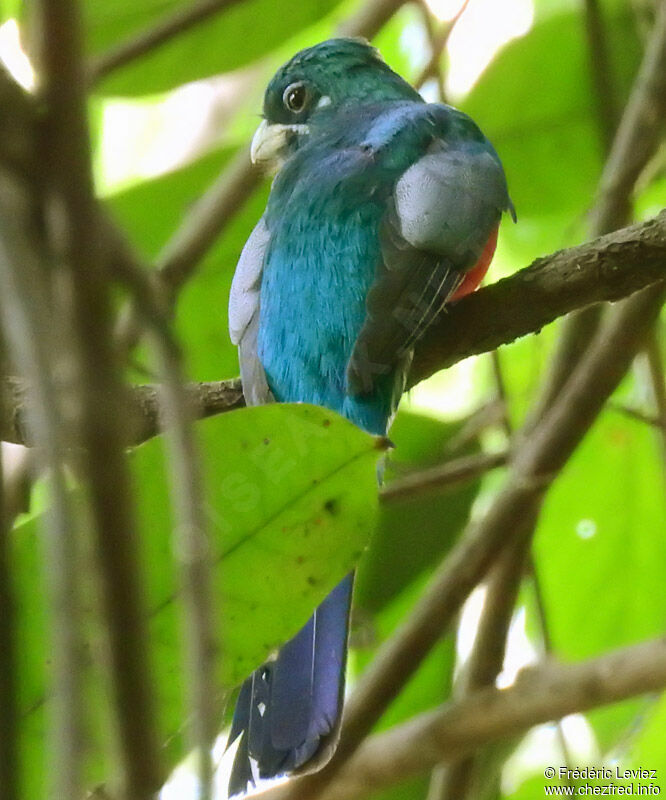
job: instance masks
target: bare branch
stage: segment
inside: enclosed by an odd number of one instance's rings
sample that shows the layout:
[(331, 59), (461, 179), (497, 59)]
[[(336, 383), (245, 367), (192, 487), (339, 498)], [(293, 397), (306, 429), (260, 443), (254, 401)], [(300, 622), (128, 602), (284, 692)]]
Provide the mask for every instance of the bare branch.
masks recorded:
[[(49, 735), (49, 764), (53, 795), (59, 797), (80, 797), (82, 783), (80, 648), (79, 579), (76, 539), (78, 531), (70, 505), (62, 463), (70, 426), (65, 424), (59, 394), (55, 389), (54, 366), (58, 364), (57, 345), (63, 337), (58, 318), (51, 314), (42, 277), (48, 273), (37, 244), (41, 240), (32, 223), (34, 213), (21, 187), (4, 174), (0, 178), (0, 315), (8, 348), (13, 359), (32, 386), (33, 402), (25, 415), (25, 423), (37, 445), (37, 458), (47, 473), (50, 505), (43, 521), (48, 605), (51, 612), (51, 645), (53, 656)], [(13, 736), (10, 729), (7, 734), (8, 740)]]
[(190, 707), (193, 719), (191, 741), (197, 756), (197, 770), (199, 781), (198, 800), (210, 800), (212, 792), (213, 764), (211, 750), (221, 709), (218, 708), (215, 675), (217, 648), (213, 613), (212, 586), (210, 572), (210, 548), (206, 533), (206, 518), (199, 456), (191, 423), (192, 417), (188, 394), (182, 382), (179, 355), (157, 330), (152, 337), (161, 364), (160, 369), (164, 382), (161, 392), (165, 434), (170, 453), (169, 464), (171, 475), (173, 504), (175, 513), (174, 545), (181, 573), (184, 614), (182, 630), (185, 643), (185, 663)]
[[(535, 261), (530, 267), (468, 296), (446, 310), (429, 330), (417, 347), (408, 385), (413, 385), (425, 377), (470, 355), (492, 350), (521, 336), (538, 330), (558, 317), (575, 309), (606, 300), (617, 300), (649, 284), (666, 278), (666, 210), (654, 219)], [(648, 272), (641, 278), (643, 267)]]
[[(601, 657), (575, 664), (559, 664), (553, 660), (523, 670), (512, 687), (501, 690), (487, 688), (432, 712), (422, 714), (403, 724), (368, 739), (341, 772), (335, 783), (321, 796), (327, 800), (355, 800), (431, 768), (437, 763), (465, 755), (491, 742), (522, 734), (534, 725), (662, 689), (666, 686), (666, 639), (662, 637), (609, 653)], [(278, 797), (267, 792), (266, 800)]]
[(36, 6), (39, 19), (44, 134), (48, 141), (50, 157), (45, 164), (45, 194), (49, 240), (54, 260), (60, 265), (61, 279), (71, 293), (70, 310), (78, 360), (78, 441), (84, 474), (87, 479), (96, 536), (103, 605), (108, 630), (111, 667), (118, 732), (118, 748), (122, 756), (121, 795), (139, 800), (148, 800), (163, 782), (152, 702), (152, 682), (148, 669), (146, 625), (136, 551), (138, 542), (123, 433), (124, 394), (112, 348), (107, 273), (91, 176), (79, 8), (74, 0), (39, 0)]
[(605, 152), (609, 151), (613, 142), (617, 121), (617, 114), (615, 92), (611, 60), (609, 55), (607, 38), (599, 0), (584, 0), (584, 17), (588, 48), (588, 59), (595, 92), (595, 99), (601, 139)]
[[(482, 614), (476, 634), (473, 650), (456, 686), (456, 696), (461, 697), (488, 686), (494, 686), (497, 677), (502, 669), (510, 625), (524, 571), (526, 557), (531, 537), (515, 541), (503, 550), (488, 577)], [(475, 754), (452, 762), (447, 766), (433, 772), (428, 800), (466, 800), (478, 796), (477, 788), (481, 770), (481, 759)]]
[[(631, 198), (636, 181), (658, 147), (663, 121), (666, 116), (666, 0), (659, 0), (657, 17), (646, 48), (640, 68), (624, 111), (600, 180), (596, 204), (591, 217), (590, 228), (592, 237), (602, 235), (626, 225), (631, 215)], [(602, 308), (591, 308), (575, 313), (565, 323), (545, 382), (525, 429), (531, 428), (552, 402), (568, 378), (595, 334)]]
[[(615, 300), (666, 277), (666, 210), (652, 220), (538, 260), (534, 264), (496, 284), (481, 289), (448, 309), (418, 345), (409, 382), (413, 385), (431, 374), (469, 356), (490, 350), (524, 335), (538, 331), (558, 316), (584, 305), (605, 300)], [(233, 380), (188, 385), (194, 416), (205, 417), (243, 406), (240, 380)], [(127, 442), (138, 443), (159, 433), (157, 388), (149, 385), (132, 387), (134, 415), (123, 414)], [(5, 418), (0, 420), (0, 439), (30, 445), (25, 428), (25, 413), (29, 398), (25, 384), (10, 379), (5, 385)]]
[(371, 40), (408, 0), (371, 0), (361, 5), (359, 11), (338, 26), (338, 35), (352, 37), (357, 36)]
[(412, 472), (395, 479), (381, 489), (380, 498), (384, 503), (415, 496), (429, 490), (453, 487), (481, 476), (492, 469), (506, 464), (508, 460), (508, 453), (504, 452), (496, 453), (482, 453), (459, 457), (427, 469)]
[(240, 0), (199, 0), (191, 5), (180, 8), (146, 30), (130, 37), (95, 59), (90, 66), (88, 72), (88, 82), (92, 85), (98, 83), (110, 73), (147, 54), (168, 42), (171, 38), (186, 32), (216, 14), (236, 4)]

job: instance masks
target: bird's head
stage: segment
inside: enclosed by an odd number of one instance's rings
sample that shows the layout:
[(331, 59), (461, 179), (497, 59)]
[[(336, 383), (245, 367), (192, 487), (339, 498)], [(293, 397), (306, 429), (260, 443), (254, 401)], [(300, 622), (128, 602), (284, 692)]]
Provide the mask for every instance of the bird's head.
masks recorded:
[(389, 100), (420, 100), (418, 93), (385, 63), (376, 49), (362, 39), (339, 38), (328, 40), (299, 52), (279, 69), (269, 83), (264, 97), (263, 120), (253, 138), (251, 153), (253, 162), (263, 164), (269, 168), (278, 168), (309, 134), (312, 125), (323, 117), (327, 117), (346, 106), (376, 103)]

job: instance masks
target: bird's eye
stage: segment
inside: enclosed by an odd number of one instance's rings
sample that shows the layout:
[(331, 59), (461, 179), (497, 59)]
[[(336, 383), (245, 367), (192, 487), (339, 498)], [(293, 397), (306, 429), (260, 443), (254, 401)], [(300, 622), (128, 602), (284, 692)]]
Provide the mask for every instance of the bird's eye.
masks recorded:
[(283, 103), (288, 110), (296, 113), (301, 112), (305, 106), (307, 98), (307, 90), (305, 84), (298, 82), (289, 85), (284, 91), (283, 96)]

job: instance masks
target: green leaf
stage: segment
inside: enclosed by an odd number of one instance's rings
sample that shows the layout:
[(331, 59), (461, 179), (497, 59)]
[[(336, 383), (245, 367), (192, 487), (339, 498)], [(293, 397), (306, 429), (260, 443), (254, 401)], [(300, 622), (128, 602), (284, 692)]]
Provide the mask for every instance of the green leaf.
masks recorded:
[[(654, 431), (647, 425), (607, 412), (598, 420), (548, 494), (538, 528), (535, 544), (536, 565), (541, 584), (555, 654), (570, 659), (583, 659), (663, 633), (666, 622), (666, 596), (663, 591), (663, 577), (666, 564), (666, 541), (663, 535), (666, 501), (660, 487), (663, 477)], [(603, 748), (610, 747), (636, 712), (637, 700), (592, 712), (589, 716)]]
[[(312, 405), (274, 405), (230, 412), (196, 425), (203, 456), (214, 597), (219, 610), (217, 632), (220, 644), (217, 674), (220, 690), (236, 685), (274, 649), (298, 630), (325, 595), (355, 565), (377, 520), (376, 460), (383, 443), (337, 415)], [(135, 449), (129, 456), (138, 500), (141, 561), (147, 599), (152, 675), (166, 756), (172, 765), (186, 753), (181, 730), (185, 716), (178, 570), (174, 558), (169, 483), (165, 476), (163, 443), (156, 438)], [(20, 708), (24, 718), (24, 748), (31, 771), (31, 787), (38, 789), (45, 777), (38, 767), (44, 761), (44, 712), (49, 683), (48, 616), (43, 590), (34, 584), (41, 569), (37, 520), (31, 520), (15, 530), (13, 537), (20, 633)], [(94, 586), (90, 588), (85, 605), (88, 656), (83, 677), (89, 686), (86, 707), (96, 719), (88, 719), (91, 781), (109, 778), (104, 756), (109, 749), (96, 745), (106, 737), (97, 718), (105, 705), (103, 630), (93, 611)], [(43, 788), (26, 796), (41, 796)]]
[[(562, 247), (581, 234), (580, 223), (593, 202), (603, 162), (603, 151), (582, 14), (577, 11), (545, 16), (527, 35), (509, 43), (490, 65), (461, 107), (474, 118), (495, 146), (506, 169), (510, 191), (518, 213), (519, 226), (503, 225), (503, 237), (518, 246), (525, 237), (532, 237), (537, 248), (531, 257)], [(606, 10), (606, 28), (612, 45), (613, 71), (619, 108), (626, 95), (640, 62), (641, 46), (630, 9), (612, 7)]]
[[(377, 531), (358, 569), (355, 593), (356, 603), (367, 612), (377, 612), (417, 577), (438, 563), (451, 546), (468, 520), (471, 507), (481, 483), (477, 480), (445, 490), (432, 490), (412, 498), (381, 504)], [(386, 473), (387, 486), (396, 477), (408, 471), (425, 468), (442, 462), (448, 442), (461, 430), (461, 423), (447, 423), (430, 417), (401, 411), (389, 433), (396, 446), (395, 451), (391, 452)], [(478, 446), (470, 446), (463, 453), (478, 452)]]
[[(127, 95), (149, 94), (167, 90), (183, 83), (237, 69), (265, 55), (290, 37), (319, 20), (333, 9), (340, 0), (304, 0), (296, 7), (286, 0), (245, 0), (231, 3), (227, 8), (172, 38), (110, 74), (97, 89), (108, 94)], [(91, 54), (98, 56), (151, 28), (176, 13), (192, 7), (191, 0), (120, 0), (112, 4), (99, 0), (87, 0), (85, 11), (88, 47)]]

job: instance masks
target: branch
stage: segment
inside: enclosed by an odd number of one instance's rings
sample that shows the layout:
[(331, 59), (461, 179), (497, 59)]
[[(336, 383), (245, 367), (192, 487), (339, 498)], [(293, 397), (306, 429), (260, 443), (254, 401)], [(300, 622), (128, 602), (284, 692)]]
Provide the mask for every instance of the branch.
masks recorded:
[(66, 317), (71, 323), (74, 341), (75, 410), (78, 453), (87, 483), (101, 586), (101, 597), (108, 638), (118, 750), (121, 755), (121, 794), (143, 800), (153, 796), (163, 781), (157, 740), (148, 654), (148, 641), (137, 552), (138, 538), (127, 462), (124, 451), (124, 394), (111, 338), (111, 311), (105, 254), (101, 244), (99, 218), (92, 182), (82, 50), (82, 28), (77, 0), (39, 0), (36, 5), (43, 106), (43, 132), (50, 156), (44, 167), (45, 219), (51, 260), (59, 265), (61, 284), (68, 289)]
[[(592, 236), (602, 235), (626, 225), (630, 218), (632, 193), (637, 180), (659, 145), (662, 122), (666, 114), (666, 0), (660, 0), (657, 16), (639, 70), (617, 131), (599, 183), (596, 206), (591, 217), (590, 230)], [(597, 329), (601, 312), (601, 308), (591, 308), (575, 314), (565, 323), (545, 381), (525, 427), (527, 431), (533, 427), (565, 383)]]
[(508, 460), (508, 452), (499, 452), (495, 453), (479, 453), (450, 460), (427, 469), (416, 470), (393, 480), (380, 490), (380, 497), (383, 502), (388, 502), (409, 498), (428, 490), (454, 486), (475, 479), (492, 469), (506, 464)]
[(611, 60), (609, 56), (607, 37), (602, 13), (599, 4), (599, 0), (585, 0), (584, 7), (584, 17), (588, 49), (588, 57), (594, 92), (601, 140), (604, 148), (604, 152), (608, 152), (612, 144), (617, 122), (617, 115), (615, 97), (615, 90)]
[(445, 310), (417, 347), (408, 383), (414, 385), (424, 378), (469, 356), (492, 350), (529, 333), (536, 332), (559, 316), (594, 303), (618, 300), (652, 283), (666, 279), (666, 211), (662, 211), (658, 216), (647, 222), (629, 227), (579, 246), (567, 249), (537, 260), (528, 268), (472, 294)]
[[(523, 670), (510, 688), (500, 690), (489, 688), (433, 711), (422, 714), (403, 724), (368, 739), (341, 772), (335, 784), (322, 796), (322, 800), (355, 800), (430, 769), (438, 763), (466, 755), (491, 742), (522, 734), (534, 725), (662, 689), (666, 686), (666, 636), (612, 652), (601, 657), (575, 664), (559, 664), (553, 660)], [(269, 792), (265, 800), (274, 796)]]
[[(579, 246), (539, 259), (523, 270), (490, 286), (483, 288), (447, 309), (418, 345), (409, 381), (413, 385), (428, 376), (465, 358), (509, 343), (521, 336), (536, 332), (559, 316), (584, 305), (617, 299), (666, 278), (666, 210), (653, 219)], [(241, 407), (243, 402), (240, 380), (228, 380), (188, 385), (195, 416), (206, 417)], [(0, 420), (0, 439), (30, 445), (25, 426), (25, 415), (30, 395), (23, 383), (11, 379), (5, 382), (5, 417)], [(128, 431), (127, 441), (138, 443), (159, 433), (157, 386), (133, 386), (134, 415), (127, 423)]]
[(88, 72), (88, 84), (93, 85), (99, 82), (111, 72), (145, 55), (163, 45), (174, 37), (187, 31), (219, 12), (236, 4), (240, 0), (200, 0), (193, 4), (179, 9), (139, 34), (130, 37), (95, 59), (90, 66)]
[[(495, 685), (496, 678), (502, 670), (509, 630), (523, 575), (525, 563), (532, 535), (513, 542), (502, 551), (488, 577), (483, 608), (472, 651), (455, 688), (456, 696), (471, 695), (474, 691)], [(487, 758), (475, 757), (471, 754), (464, 758), (452, 761), (447, 767), (434, 770), (427, 800), (466, 800), (476, 797), (478, 784)], [(484, 783), (497, 780), (498, 775), (483, 774)]]

